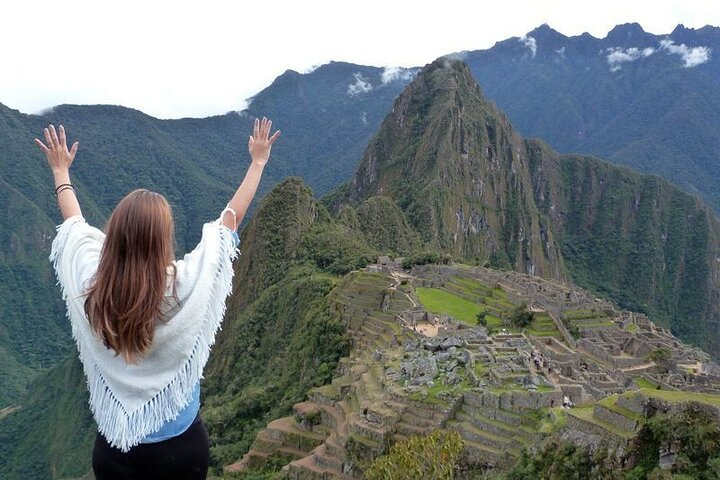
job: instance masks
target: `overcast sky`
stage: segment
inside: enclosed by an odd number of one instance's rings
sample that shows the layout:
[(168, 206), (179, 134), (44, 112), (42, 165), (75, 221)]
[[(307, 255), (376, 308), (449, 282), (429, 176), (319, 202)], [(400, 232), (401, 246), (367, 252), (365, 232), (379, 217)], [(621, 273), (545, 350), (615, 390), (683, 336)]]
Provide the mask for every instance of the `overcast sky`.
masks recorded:
[(160, 118), (201, 117), (243, 108), (244, 100), (266, 87), (287, 68), (303, 72), (333, 59), (374, 66), (419, 66), (450, 52), (489, 48), (497, 41), (524, 34), (545, 22), (565, 35), (577, 35), (585, 31), (602, 38), (615, 24), (637, 22), (654, 34), (669, 33), (679, 23), (696, 29), (707, 24), (720, 26), (720, 0), (566, 0), (502, 0), (490, 2), (477, 0), (401, 1), (388, 0), (255, 2), (239, 1), (130, 0), (109, 2), (96, 0), (45, 1), (5, 0), (0, 7), (0, 103), (31, 114), (61, 103), (94, 104), (118, 104), (138, 109)]

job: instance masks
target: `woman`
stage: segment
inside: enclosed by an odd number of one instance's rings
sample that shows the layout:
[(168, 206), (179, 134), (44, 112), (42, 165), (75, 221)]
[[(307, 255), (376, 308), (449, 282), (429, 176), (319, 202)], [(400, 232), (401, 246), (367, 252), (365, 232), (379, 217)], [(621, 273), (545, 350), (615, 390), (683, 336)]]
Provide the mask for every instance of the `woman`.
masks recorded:
[(264, 118), (256, 121), (248, 144), (252, 162), (244, 179), (218, 220), (204, 225), (201, 241), (193, 251), (177, 262), (173, 259), (174, 228), (170, 206), (161, 195), (145, 190), (136, 190), (122, 199), (111, 215), (104, 233), (86, 224), (69, 177), (69, 169), (79, 148), (76, 141), (68, 151), (63, 125), (57, 132), (52, 124), (44, 130), (45, 142), (34, 140), (47, 158), (55, 179), (55, 192), (64, 222), (59, 226), (50, 257), (62, 289), (72, 330), (87, 379), (91, 409), (99, 429), (93, 453), (93, 469), (97, 479), (141, 478), (154, 479), (204, 479), (207, 475), (209, 455), (208, 435), (199, 415), (199, 381), (224, 313), (225, 300), (232, 287), (232, 264), (239, 241), (236, 230), (254, 196), (272, 147), (280, 132), (270, 135), (272, 122)]

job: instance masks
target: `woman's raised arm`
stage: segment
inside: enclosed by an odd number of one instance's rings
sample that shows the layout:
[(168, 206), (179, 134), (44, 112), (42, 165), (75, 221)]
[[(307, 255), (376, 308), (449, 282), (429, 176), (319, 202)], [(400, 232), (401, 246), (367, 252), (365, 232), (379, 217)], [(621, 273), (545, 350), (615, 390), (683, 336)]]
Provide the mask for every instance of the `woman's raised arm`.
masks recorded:
[(237, 230), (238, 225), (242, 221), (255, 194), (265, 166), (269, 158), (272, 146), (280, 134), (279, 130), (270, 136), (272, 121), (263, 117), (262, 121), (255, 119), (253, 133), (249, 139), (248, 146), (252, 161), (243, 181), (228, 204), (228, 208), (222, 212), (222, 223), (232, 230)]
[(63, 125), (59, 125), (59, 136), (53, 125), (49, 125), (49, 127), (44, 129), (46, 144), (37, 138), (35, 138), (35, 142), (43, 153), (46, 155), (49, 165), (54, 175), (55, 187), (55, 192), (63, 220), (76, 215), (81, 215), (81, 210), (75, 192), (75, 190), (70, 181), (69, 174), (69, 168), (73, 162), (79, 146), (79, 142), (75, 142), (68, 151), (65, 131)]

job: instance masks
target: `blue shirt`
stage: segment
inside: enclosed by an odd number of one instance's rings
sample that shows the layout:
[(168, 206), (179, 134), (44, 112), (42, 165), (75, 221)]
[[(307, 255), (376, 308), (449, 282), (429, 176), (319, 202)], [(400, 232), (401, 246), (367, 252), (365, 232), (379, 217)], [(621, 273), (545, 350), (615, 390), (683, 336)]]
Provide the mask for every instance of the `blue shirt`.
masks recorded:
[(185, 432), (192, 424), (198, 413), (200, 405), (200, 383), (198, 382), (193, 390), (189, 404), (181, 411), (176, 419), (169, 421), (162, 425), (159, 430), (143, 438), (140, 443), (144, 444), (161, 442), (179, 435)]
[[(143, 438), (140, 443), (146, 444), (151, 443), (157, 443), (174, 437), (182, 434), (191, 426), (199, 411), (200, 403), (200, 383), (198, 382), (193, 390), (189, 404), (180, 412), (175, 420), (169, 421), (162, 425), (159, 430)], [(240, 242), (239, 237), (236, 231), (231, 232), (236, 248)]]

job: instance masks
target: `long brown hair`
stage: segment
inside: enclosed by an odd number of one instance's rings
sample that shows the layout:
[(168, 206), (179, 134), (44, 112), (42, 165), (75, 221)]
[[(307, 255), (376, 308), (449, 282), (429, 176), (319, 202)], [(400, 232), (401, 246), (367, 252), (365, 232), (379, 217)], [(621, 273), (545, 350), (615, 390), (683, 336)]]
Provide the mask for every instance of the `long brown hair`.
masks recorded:
[(161, 194), (142, 189), (132, 192), (120, 201), (110, 217), (106, 229), (106, 235), (97, 272), (85, 303), (85, 311), (92, 327), (108, 348), (112, 348), (128, 362), (132, 363), (145, 354), (153, 341), (156, 322), (163, 319), (162, 310), (169, 273), (174, 278), (174, 225), (170, 206)]

